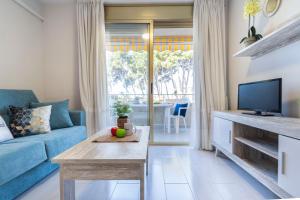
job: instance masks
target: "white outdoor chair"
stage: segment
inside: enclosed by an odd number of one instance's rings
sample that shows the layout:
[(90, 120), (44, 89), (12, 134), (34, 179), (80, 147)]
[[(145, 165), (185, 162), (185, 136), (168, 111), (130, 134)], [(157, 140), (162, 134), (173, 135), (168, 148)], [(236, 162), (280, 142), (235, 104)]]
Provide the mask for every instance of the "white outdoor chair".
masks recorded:
[[(171, 119), (174, 119), (175, 126), (176, 132), (177, 135), (179, 133), (180, 119), (182, 119), (186, 130), (187, 126), (186, 119), (187, 116), (187, 113), (189, 109), (190, 103), (188, 102), (184, 102), (186, 103), (178, 103), (174, 104), (172, 113), (171, 114), (171, 109), (167, 109), (165, 114), (164, 127), (165, 130), (167, 125), (167, 132), (170, 133), (171, 125)], [(178, 106), (177, 110), (176, 112), (176, 108)]]

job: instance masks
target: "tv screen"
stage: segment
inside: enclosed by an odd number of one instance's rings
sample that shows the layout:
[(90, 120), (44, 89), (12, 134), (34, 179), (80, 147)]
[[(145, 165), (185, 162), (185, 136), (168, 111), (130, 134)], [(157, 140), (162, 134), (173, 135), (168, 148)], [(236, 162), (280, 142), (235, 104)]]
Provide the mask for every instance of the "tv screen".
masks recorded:
[(241, 84), (239, 84), (238, 89), (238, 109), (241, 110), (248, 110), (264, 112), (270, 112), (281, 113), (281, 85), (282, 80), (280, 79), (271, 79), (273, 80), (269, 80), (249, 83)]

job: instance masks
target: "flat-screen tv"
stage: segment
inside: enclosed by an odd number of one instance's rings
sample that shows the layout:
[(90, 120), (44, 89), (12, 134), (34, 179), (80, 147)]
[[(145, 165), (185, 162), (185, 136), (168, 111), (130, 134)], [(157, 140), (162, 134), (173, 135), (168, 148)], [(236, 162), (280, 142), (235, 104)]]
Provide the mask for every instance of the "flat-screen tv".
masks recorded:
[[(277, 78), (279, 79), (274, 79), (249, 83), (239, 84), (238, 89), (238, 110), (247, 110), (256, 111), (252, 114), (262, 115), (260, 114), (268, 112), (277, 113), (281, 113), (282, 101), (282, 78)], [(245, 114), (251, 114), (250, 112)]]

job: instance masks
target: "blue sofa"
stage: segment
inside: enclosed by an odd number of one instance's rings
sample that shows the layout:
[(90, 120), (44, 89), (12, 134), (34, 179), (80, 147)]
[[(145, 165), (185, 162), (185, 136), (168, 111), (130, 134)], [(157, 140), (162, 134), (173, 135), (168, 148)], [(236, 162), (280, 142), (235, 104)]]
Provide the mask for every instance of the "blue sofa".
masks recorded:
[[(40, 181), (52, 172), (58, 168), (58, 165), (51, 163), (51, 159), (55, 156), (78, 143), (86, 139), (86, 132), (84, 111), (70, 111), (70, 116), (74, 125), (73, 127), (53, 130), (49, 133), (17, 138), (4, 142), (0, 142), (0, 200), (8, 200), (13, 199)], [(38, 102), (38, 100), (31, 90), (6, 90), (0, 89), (0, 114), (8, 124), (9, 118), (7, 114), (7, 109), (9, 105), (20, 106), (28, 106), (32, 102)]]

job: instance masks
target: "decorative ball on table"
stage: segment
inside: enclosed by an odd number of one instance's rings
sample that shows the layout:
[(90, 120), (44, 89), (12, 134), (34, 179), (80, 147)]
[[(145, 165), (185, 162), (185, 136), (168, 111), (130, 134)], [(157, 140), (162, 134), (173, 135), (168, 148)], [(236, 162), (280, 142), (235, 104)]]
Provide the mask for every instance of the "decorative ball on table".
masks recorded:
[(121, 138), (125, 137), (126, 135), (126, 130), (124, 129), (118, 128), (116, 133), (116, 137)]

